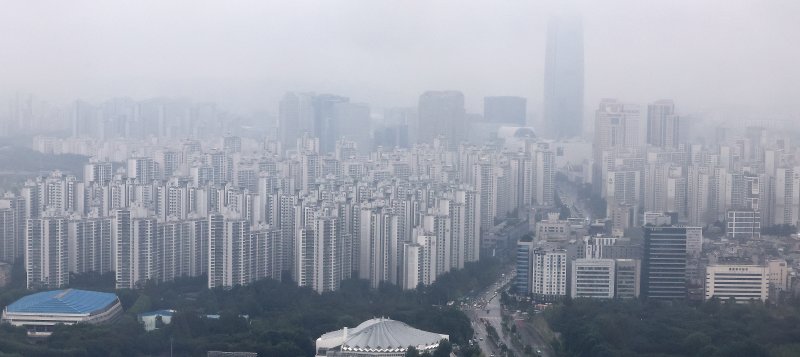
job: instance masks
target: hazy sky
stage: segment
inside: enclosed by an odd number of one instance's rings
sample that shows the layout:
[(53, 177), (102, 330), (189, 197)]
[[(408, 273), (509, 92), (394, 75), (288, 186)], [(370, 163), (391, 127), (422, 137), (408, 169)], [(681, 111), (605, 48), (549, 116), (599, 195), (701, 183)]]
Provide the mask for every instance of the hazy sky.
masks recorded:
[[(63, 102), (79, 97), (95, 101), (124, 94), (138, 99), (158, 95), (213, 99), (234, 107), (275, 109), (279, 96), (286, 90), (331, 91), (374, 106), (415, 105), (420, 92), (430, 89), (458, 89), (465, 93), (469, 111), (480, 111), (484, 95), (521, 95), (529, 98), (529, 111), (540, 113), (546, 19), (557, 10), (555, 1), (510, 0), (480, 1), (382, 1), (378, 0), (260, 1), (19, 1), (3, 1), (0, 21), (0, 95), (22, 90)], [(800, 0), (676, 0), (662, 1), (625, 0), (591, 1), (576, 2), (585, 21), (586, 107), (591, 111), (602, 96), (643, 103), (660, 98), (673, 98), (682, 111), (712, 110), (737, 105), (754, 113), (796, 115), (800, 89)]]

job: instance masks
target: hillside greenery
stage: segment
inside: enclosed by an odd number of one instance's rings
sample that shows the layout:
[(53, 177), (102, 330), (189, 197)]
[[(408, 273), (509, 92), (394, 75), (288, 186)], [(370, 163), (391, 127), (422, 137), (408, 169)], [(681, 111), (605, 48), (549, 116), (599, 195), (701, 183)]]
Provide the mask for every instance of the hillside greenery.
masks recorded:
[(741, 304), (713, 299), (701, 304), (610, 300), (610, 301), (576, 299), (547, 310), (545, 315), (552, 328), (560, 333), (560, 341), (554, 341), (554, 347), (559, 356), (642, 356), (661, 357), (678, 356), (743, 357), (774, 356), (779, 357), (800, 356), (800, 306), (795, 302), (780, 306), (759, 303)]

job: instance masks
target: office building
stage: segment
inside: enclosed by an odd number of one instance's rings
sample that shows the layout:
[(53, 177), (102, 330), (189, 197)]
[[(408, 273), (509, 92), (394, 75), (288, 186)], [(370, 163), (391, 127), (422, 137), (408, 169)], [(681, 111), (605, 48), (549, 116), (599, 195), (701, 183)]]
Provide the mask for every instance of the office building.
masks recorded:
[(611, 259), (577, 259), (572, 262), (571, 287), (570, 297), (575, 298), (605, 298), (609, 299), (614, 297), (615, 289), (615, 261)]
[(761, 239), (761, 215), (759, 211), (745, 210), (729, 210), (727, 213), (726, 237), (733, 239)]
[(517, 293), (526, 295), (530, 293), (532, 253), (534, 248), (533, 241), (520, 241), (517, 243), (516, 258), (516, 263), (515, 267), (516, 273), (514, 283), (514, 287)]
[(683, 227), (653, 227), (644, 227), (644, 251), (642, 265), (641, 294), (648, 299), (666, 299), (671, 300), (687, 298), (686, 274), (687, 256), (686, 248), (687, 229)]
[(733, 299), (738, 303), (744, 303), (752, 301), (767, 301), (769, 290), (769, 279), (768, 268), (763, 266), (747, 265), (711, 265), (706, 267), (705, 296), (705, 300), (716, 298), (723, 301)]
[(789, 269), (789, 264), (784, 259), (772, 259), (767, 262), (768, 274), (770, 293), (770, 299), (778, 299), (782, 293), (789, 291), (791, 279)]
[(565, 241), (571, 236), (571, 228), (568, 220), (559, 220), (559, 212), (552, 212), (547, 214), (547, 218), (536, 223), (536, 241)]
[(640, 261), (637, 259), (616, 259), (615, 266), (616, 269), (615, 274), (615, 297), (619, 299), (629, 299), (638, 298), (640, 294), (640, 290), (641, 280), (640, 282), (641, 270)]
[(694, 257), (699, 257), (702, 251), (703, 240), (702, 227), (690, 227), (686, 227), (686, 250), (688, 254)]

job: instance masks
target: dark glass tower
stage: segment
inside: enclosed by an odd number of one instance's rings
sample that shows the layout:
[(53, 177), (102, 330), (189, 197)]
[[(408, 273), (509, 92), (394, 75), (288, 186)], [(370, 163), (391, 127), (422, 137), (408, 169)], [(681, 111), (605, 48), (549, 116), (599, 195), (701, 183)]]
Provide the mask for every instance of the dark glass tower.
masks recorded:
[(644, 231), (644, 247), (642, 267), (641, 294), (648, 299), (666, 299), (670, 300), (683, 299), (687, 298), (686, 273), (687, 254), (686, 245), (687, 235), (685, 227), (665, 227), (645, 226)]
[(544, 87), (544, 118), (545, 134), (553, 138), (567, 138), (581, 135), (583, 124), (584, 84), (583, 32), (581, 19), (576, 16), (552, 18), (548, 25), (546, 48)]

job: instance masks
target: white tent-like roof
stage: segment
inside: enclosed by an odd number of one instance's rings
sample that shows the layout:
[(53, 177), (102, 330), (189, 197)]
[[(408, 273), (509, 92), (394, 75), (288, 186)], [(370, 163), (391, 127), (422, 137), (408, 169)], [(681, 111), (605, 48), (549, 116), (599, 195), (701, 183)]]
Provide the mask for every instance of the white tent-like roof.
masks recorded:
[(449, 339), (448, 335), (429, 332), (414, 328), (402, 322), (385, 318), (375, 318), (366, 321), (351, 329), (346, 328), (324, 334), (317, 341), (317, 350), (338, 348), (342, 351), (376, 354), (404, 352), (410, 345), (422, 351), (435, 349), (442, 339)]

